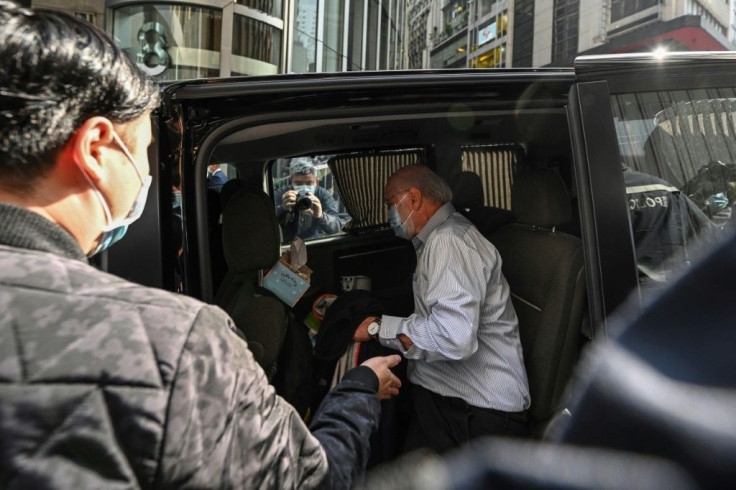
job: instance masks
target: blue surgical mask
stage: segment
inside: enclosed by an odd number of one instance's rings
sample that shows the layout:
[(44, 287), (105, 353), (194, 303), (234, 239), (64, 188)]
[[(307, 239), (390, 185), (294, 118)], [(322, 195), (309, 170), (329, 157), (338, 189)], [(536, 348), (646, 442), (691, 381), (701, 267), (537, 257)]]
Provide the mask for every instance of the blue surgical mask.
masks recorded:
[(128, 226), (139, 218), (142, 214), (144, 209), (148, 191), (150, 187), (152, 179), (150, 175), (143, 177), (134, 158), (126, 146), (117, 134), (113, 131), (113, 137), (134, 168), (141, 182), (142, 186), (131, 209), (125, 218), (113, 221), (110, 210), (100, 191), (86, 173), (82, 169), (82, 173), (94, 190), (103, 209), (106, 219), (107, 225), (103, 228), (99, 243), (94, 251), (89, 256), (93, 256), (108, 248), (121, 239), (127, 231)]
[(314, 195), (316, 188), (316, 186), (304, 185), (295, 185), (294, 184), (293, 189), (299, 193), (309, 193), (313, 195)]
[(396, 204), (389, 207), (388, 214), (388, 221), (394, 232), (397, 237), (408, 240), (409, 239), (406, 227), (406, 224), (413, 214), (414, 210), (413, 210), (402, 223), (401, 218), (397, 208), (404, 200), (408, 194), (408, 193)]

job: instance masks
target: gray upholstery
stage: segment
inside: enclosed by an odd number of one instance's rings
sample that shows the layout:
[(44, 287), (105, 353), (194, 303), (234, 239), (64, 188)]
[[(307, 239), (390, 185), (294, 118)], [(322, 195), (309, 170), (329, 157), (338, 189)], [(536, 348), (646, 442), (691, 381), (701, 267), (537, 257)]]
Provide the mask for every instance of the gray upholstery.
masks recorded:
[(453, 194), (453, 204), (455, 208), (470, 220), (484, 236), (488, 237), (490, 233), (502, 226), (516, 221), (513, 213), (504, 209), (485, 205), (483, 186), (480, 177), (472, 171), (464, 171), (455, 175), (451, 183), (451, 187)]
[(512, 211), (524, 222), (507, 225), (493, 232), (489, 238), (499, 251), (503, 261), (503, 272), (510, 286), (514, 306), (518, 316), (525, 363), (529, 380), (532, 403), (530, 413), (533, 433), (540, 434), (544, 424), (565, 401), (562, 396), (578, 354), (582, 319), (585, 302), (585, 285), (582, 243), (579, 238), (560, 232), (555, 232), (551, 229), (570, 218), (570, 202), (559, 174), (551, 171), (535, 171), (518, 177), (512, 189), (512, 203), (517, 207)]
[(244, 334), (249, 344), (253, 345), (251, 351), (269, 376), (273, 374), (286, 333), (288, 319), (285, 305), (266, 291), (258, 287), (259, 272), (274, 265), (279, 258), (280, 236), (273, 200), (260, 189), (244, 188), (236, 192), (226, 203), (223, 213), (222, 233), (223, 249), (228, 270), (215, 298), (215, 302), (231, 315), (236, 325)]

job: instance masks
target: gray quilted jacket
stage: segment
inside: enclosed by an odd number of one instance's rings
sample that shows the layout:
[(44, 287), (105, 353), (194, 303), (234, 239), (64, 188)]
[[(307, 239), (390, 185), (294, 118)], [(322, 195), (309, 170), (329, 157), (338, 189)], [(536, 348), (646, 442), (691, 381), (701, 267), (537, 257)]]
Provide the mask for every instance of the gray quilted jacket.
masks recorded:
[(368, 460), (368, 436), (378, 423), (377, 376), (368, 368), (358, 368), (326, 398), (313, 420), (312, 434), (289, 404), (277, 396), (241, 338), (236, 335), (230, 319), (223, 311), (190, 298), (133, 284), (89, 266), (76, 242), (62, 228), (25, 209), (0, 203), (0, 488), (279, 488), (348, 487)]

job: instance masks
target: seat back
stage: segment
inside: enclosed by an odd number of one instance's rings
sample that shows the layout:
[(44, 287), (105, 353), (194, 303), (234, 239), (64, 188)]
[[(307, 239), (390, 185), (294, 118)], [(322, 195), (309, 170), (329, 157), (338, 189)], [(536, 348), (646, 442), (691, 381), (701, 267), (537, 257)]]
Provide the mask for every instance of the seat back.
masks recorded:
[(274, 265), (279, 257), (280, 236), (273, 200), (260, 189), (244, 188), (235, 192), (225, 205), (222, 218), (222, 232), (223, 252), (228, 269), (214, 301), (230, 314), (238, 329), (243, 332), (250, 345), (254, 343), (259, 346), (251, 349), (255, 356), (262, 350), (262, 356), (256, 358), (269, 376), (273, 375), (288, 326), (288, 317), (285, 305), (266, 291), (258, 287), (259, 272)]
[(504, 225), (515, 222), (514, 213), (501, 208), (485, 205), (484, 192), (481, 178), (473, 171), (462, 171), (455, 175), (451, 183), (451, 187), (453, 194), (453, 204), (455, 208), (472, 222), (484, 236), (488, 237), (495, 230)]
[(565, 402), (562, 395), (578, 356), (582, 320), (585, 301), (585, 282), (581, 239), (555, 230), (557, 226), (569, 220), (571, 216), (570, 200), (561, 177), (552, 170), (544, 170), (518, 175), (512, 189), (512, 210), (518, 222), (501, 227), (490, 235), (489, 239), (499, 251), (503, 261), (502, 269), (511, 289), (512, 299), (519, 321), (520, 334), (532, 401), (530, 412), (532, 431), (539, 435), (544, 425)]

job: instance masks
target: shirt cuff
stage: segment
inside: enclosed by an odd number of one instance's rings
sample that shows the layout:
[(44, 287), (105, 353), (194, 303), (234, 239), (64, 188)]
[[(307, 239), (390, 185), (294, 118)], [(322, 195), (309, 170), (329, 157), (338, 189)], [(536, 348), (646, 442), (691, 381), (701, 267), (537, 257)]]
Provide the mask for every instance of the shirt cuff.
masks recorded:
[(397, 337), (401, 323), (404, 318), (384, 315), (381, 318), (381, 327), (379, 331), (379, 341), (382, 345), (404, 353), (405, 352), (401, 343)]

